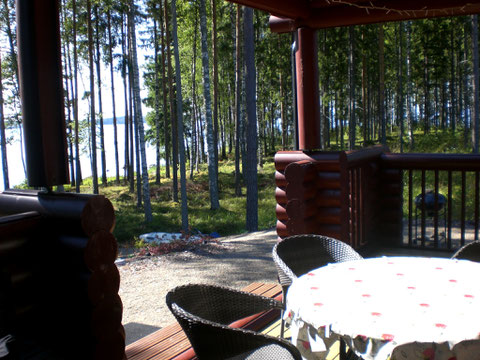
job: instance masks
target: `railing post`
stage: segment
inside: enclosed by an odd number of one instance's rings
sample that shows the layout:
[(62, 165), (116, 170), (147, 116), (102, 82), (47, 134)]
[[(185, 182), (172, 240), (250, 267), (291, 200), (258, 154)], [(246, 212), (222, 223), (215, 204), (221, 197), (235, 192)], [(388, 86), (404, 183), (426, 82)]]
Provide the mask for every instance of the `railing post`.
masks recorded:
[(316, 31), (309, 28), (300, 28), (297, 30), (298, 36), (298, 48), (296, 54), (297, 101), (298, 129), (299, 150), (313, 150), (321, 148), (320, 133), (320, 114), (319, 97), (318, 74), (317, 48)]

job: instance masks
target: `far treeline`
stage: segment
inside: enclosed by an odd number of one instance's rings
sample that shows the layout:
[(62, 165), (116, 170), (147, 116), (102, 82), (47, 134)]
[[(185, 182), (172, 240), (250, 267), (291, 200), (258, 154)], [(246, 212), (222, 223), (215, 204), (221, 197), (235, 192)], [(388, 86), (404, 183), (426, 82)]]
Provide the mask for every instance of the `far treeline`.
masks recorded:
[[(208, 163), (210, 206), (213, 211), (219, 207), (218, 162), (228, 158), (235, 159), (235, 193), (240, 197), (245, 186), (247, 197), (247, 231), (257, 228), (257, 165), (280, 149), (294, 149), (295, 141), (292, 71), (292, 34), (275, 34), (268, 29), (268, 14), (241, 7), (222, 0), (179, 1), (175, 0), (60, 0), (60, 15), (68, 146), (72, 188), (80, 191), (82, 172), (79, 159), (82, 151), (88, 153), (91, 159), (93, 192), (98, 194), (99, 176), (102, 185), (124, 182), (129, 184), (131, 192), (137, 191), (139, 205), (143, 206), (147, 223), (152, 217), (145, 142), (153, 143), (157, 149), (155, 183), (161, 183), (160, 168), (166, 178), (172, 178), (172, 201), (182, 201), (182, 221), (184, 230), (188, 229), (186, 177), (192, 178), (201, 164)], [(479, 97), (478, 26), (477, 15), (318, 30), (318, 51), (322, 149), (353, 149), (398, 138), (398, 151), (415, 151), (414, 133), (440, 132), (460, 135), (465, 151), (478, 152)], [(1, 34), (3, 41), (0, 85), (1, 145), (5, 187), (9, 188), (5, 129), (22, 126), (19, 96), (14, 0), (2, 0), (0, 7)], [(103, 112), (113, 113), (114, 148), (105, 148)], [(105, 152), (115, 152), (115, 178), (107, 179)], [(149, 95), (141, 98), (141, 77)], [(124, 136), (118, 136), (117, 126), (125, 126)], [(113, 108), (104, 111), (107, 96)], [(142, 102), (151, 110), (142, 115)], [(125, 151), (119, 154), (118, 145), (122, 141)], [(144, 115), (149, 129), (144, 129)], [(82, 116), (80, 109), (88, 109)]]

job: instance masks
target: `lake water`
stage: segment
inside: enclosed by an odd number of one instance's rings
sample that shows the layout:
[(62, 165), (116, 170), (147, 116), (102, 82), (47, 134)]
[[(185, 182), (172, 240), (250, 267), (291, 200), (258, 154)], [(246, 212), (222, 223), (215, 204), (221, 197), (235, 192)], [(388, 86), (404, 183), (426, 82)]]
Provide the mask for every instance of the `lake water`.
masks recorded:
[[(22, 164), (20, 141), (19, 140), (18, 129), (7, 131), (7, 138), (13, 137), (14, 141), (7, 145), (7, 152), (10, 187), (21, 184), (26, 179), (24, 168)], [(107, 177), (113, 177), (116, 173), (115, 164), (114, 141), (114, 136), (113, 125), (107, 124), (104, 128), (105, 147), (107, 171)], [(120, 174), (121, 177), (123, 174), (125, 143), (125, 124), (117, 124), (118, 136), (118, 147)], [(83, 178), (91, 176), (91, 167), (89, 157), (87, 153), (82, 153), (80, 157)], [(147, 160), (148, 167), (155, 165), (156, 159), (155, 147), (151, 145), (147, 144), (146, 150)], [(97, 149), (97, 166), (99, 180), (101, 177), (101, 152)], [(4, 190), (3, 175), (3, 170), (0, 165), (0, 190)], [(99, 139), (97, 139), (97, 147), (99, 146)]]

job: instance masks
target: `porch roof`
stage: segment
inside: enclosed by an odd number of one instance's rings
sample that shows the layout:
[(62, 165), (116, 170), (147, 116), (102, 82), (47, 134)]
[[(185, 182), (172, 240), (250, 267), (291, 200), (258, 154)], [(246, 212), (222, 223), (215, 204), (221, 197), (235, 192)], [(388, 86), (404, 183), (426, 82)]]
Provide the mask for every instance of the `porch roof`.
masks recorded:
[(288, 0), (227, 0), (232, 2), (268, 12), (272, 15), (270, 25), (273, 32), (289, 32), (301, 27), (308, 27), (314, 29), (395, 21), (450, 16), (466, 15), (480, 12), (480, 0), (368, 0), (298, 0), (294, 1)]

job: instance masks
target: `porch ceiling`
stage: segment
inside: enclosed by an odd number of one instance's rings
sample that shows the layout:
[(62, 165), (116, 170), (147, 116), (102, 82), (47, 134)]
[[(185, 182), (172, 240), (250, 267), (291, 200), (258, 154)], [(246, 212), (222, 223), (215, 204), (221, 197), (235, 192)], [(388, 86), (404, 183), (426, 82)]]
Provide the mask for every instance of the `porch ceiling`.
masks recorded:
[(448, 16), (468, 15), (480, 12), (480, 0), (349, 0), (227, 0), (229, 1), (268, 12), (272, 15), (271, 24), (273, 31), (282, 32), (291, 31), (300, 27), (309, 27), (315, 29), (342, 26), (355, 25), (404, 20)]

